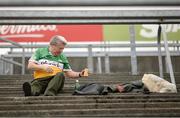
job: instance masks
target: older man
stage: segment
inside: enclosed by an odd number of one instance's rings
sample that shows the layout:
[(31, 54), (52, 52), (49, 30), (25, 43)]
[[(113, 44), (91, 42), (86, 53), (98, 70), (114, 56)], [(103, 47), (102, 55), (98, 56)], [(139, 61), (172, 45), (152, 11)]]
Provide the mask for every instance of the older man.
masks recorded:
[(49, 46), (45, 48), (41, 48), (37, 49), (30, 59), (29, 58), (28, 69), (34, 70), (34, 79), (31, 83), (27, 82), (26, 81), (23, 85), (23, 89), (25, 96), (40, 96), (38, 95), (43, 94), (46, 96), (53, 96), (57, 95), (60, 90), (62, 90), (63, 86), (64, 86), (65, 76), (69, 77), (70, 78), (77, 78), (83, 76), (84, 76), (84, 70), (83, 70), (80, 72), (76, 72), (72, 70), (66, 57), (63, 53), (63, 51), (67, 43), (66, 39), (63, 37), (58, 35), (53, 37), (52, 38), (50, 41)]

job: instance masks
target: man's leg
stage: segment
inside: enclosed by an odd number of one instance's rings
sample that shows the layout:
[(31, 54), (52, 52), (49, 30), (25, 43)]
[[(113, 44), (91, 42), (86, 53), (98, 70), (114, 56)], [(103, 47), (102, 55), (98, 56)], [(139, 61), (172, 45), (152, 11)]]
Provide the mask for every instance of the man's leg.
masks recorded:
[(25, 94), (25, 96), (39, 96), (42, 92), (43, 94), (48, 84), (52, 77), (46, 77), (44, 78), (40, 78), (42, 79), (33, 80), (30, 84), (29, 82), (25, 82), (23, 85), (23, 90)]
[(53, 96), (57, 95), (59, 91), (63, 89), (64, 85), (65, 77), (63, 73), (61, 72), (60, 72), (56, 74), (50, 81), (44, 93), (45, 96)]
[(24, 95), (27, 96), (31, 96), (32, 95), (31, 92), (31, 86), (29, 82), (25, 82), (24, 84), (23, 82), (23, 87)]
[(45, 89), (48, 84), (48, 80), (43, 80), (45, 81), (39, 80), (35, 80), (31, 82), (31, 92), (33, 96), (38, 96), (42, 93), (43, 89)]

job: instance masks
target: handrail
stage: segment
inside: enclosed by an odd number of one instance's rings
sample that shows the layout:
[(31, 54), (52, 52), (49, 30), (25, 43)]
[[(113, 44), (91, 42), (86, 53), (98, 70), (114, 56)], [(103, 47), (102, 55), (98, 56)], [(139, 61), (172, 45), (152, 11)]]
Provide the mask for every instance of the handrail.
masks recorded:
[[(66, 48), (86, 48), (90, 45), (91, 45), (92, 48), (106, 48), (107, 46), (107, 44), (72, 44), (68, 44)], [(27, 44), (23, 44), (20, 46), (23, 46), (25, 48), (40, 48), (48, 46), (48, 44), (29, 44), (31, 45)], [(149, 43), (151, 44), (145, 43), (137, 43), (136, 41), (136, 44), (133, 44), (137, 47), (157, 47), (158, 45), (157, 43)], [(130, 43), (126, 44), (128, 43), (121, 44), (120, 42), (119, 44), (117, 43), (115, 44), (108, 44), (108, 47), (113, 47), (111, 48), (116, 47), (130, 47), (131, 45)], [(0, 48), (19, 48), (17, 47), (12, 45), (4, 44), (2, 45), (0, 45)], [(180, 47), (180, 44), (178, 43), (179, 44), (175, 43), (168, 43), (169, 47), (174, 47), (172, 46), (179, 47)], [(160, 45), (162, 47), (164, 47), (164, 45), (162, 42)]]
[(8, 59), (1, 56), (0, 59), (1, 60), (2, 60), (9, 63), (17, 65), (22, 67), (22, 64), (11, 60), (8, 60)]
[(0, 0), (0, 6), (127, 6), (127, 5), (131, 6), (140, 5), (140, 6), (144, 5), (148, 5), (157, 6), (157, 5), (161, 6), (166, 5), (166, 6), (173, 5), (180, 5), (180, 1), (178, 0), (145, 0), (26, 0), (26, 2), (23, 0)]
[(23, 46), (17, 43), (7, 39), (0, 37), (0, 40), (10, 43), (15, 46), (18, 47), (23, 48)]
[(25, 73), (25, 51), (24, 46), (10, 40), (0, 37), (0, 41), (1, 40), (5, 42), (7, 42), (17, 47), (22, 48), (22, 63), (19, 63), (15, 61), (9, 60), (2, 57), (0, 57), (0, 60), (2, 60), (9, 63), (17, 65), (22, 67), (22, 75), (26, 74)]

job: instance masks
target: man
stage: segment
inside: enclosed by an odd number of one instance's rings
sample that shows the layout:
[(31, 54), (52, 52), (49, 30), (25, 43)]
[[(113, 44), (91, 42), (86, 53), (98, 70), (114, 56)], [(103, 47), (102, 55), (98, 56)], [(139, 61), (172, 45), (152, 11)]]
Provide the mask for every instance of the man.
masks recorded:
[(52, 37), (51, 41), (50, 39), (49, 47), (45, 48), (41, 48), (37, 49), (30, 59), (29, 58), (28, 69), (34, 70), (34, 79), (31, 83), (27, 82), (26, 81), (23, 85), (23, 89), (25, 96), (39, 96), (40, 94), (44, 94), (44, 96), (53, 96), (57, 95), (59, 91), (61, 91), (64, 85), (65, 77), (66, 76), (70, 78), (78, 78), (84, 76), (84, 70), (83, 70), (80, 72), (76, 72), (72, 70), (66, 57), (63, 53), (62, 53), (67, 43), (66, 39), (64, 37), (60, 36), (57, 35), (57, 36)]

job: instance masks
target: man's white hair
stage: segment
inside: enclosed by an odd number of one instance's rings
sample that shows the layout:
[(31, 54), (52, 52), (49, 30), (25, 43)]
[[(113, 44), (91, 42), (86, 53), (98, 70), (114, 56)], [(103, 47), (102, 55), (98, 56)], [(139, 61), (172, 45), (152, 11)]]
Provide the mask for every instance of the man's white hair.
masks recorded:
[(61, 42), (65, 45), (67, 45), (67, 41), (63, 36), (57, 35), (55, 36), (53, 36), (50, 41), (50, 45), (55, 45), (59, 42)]

